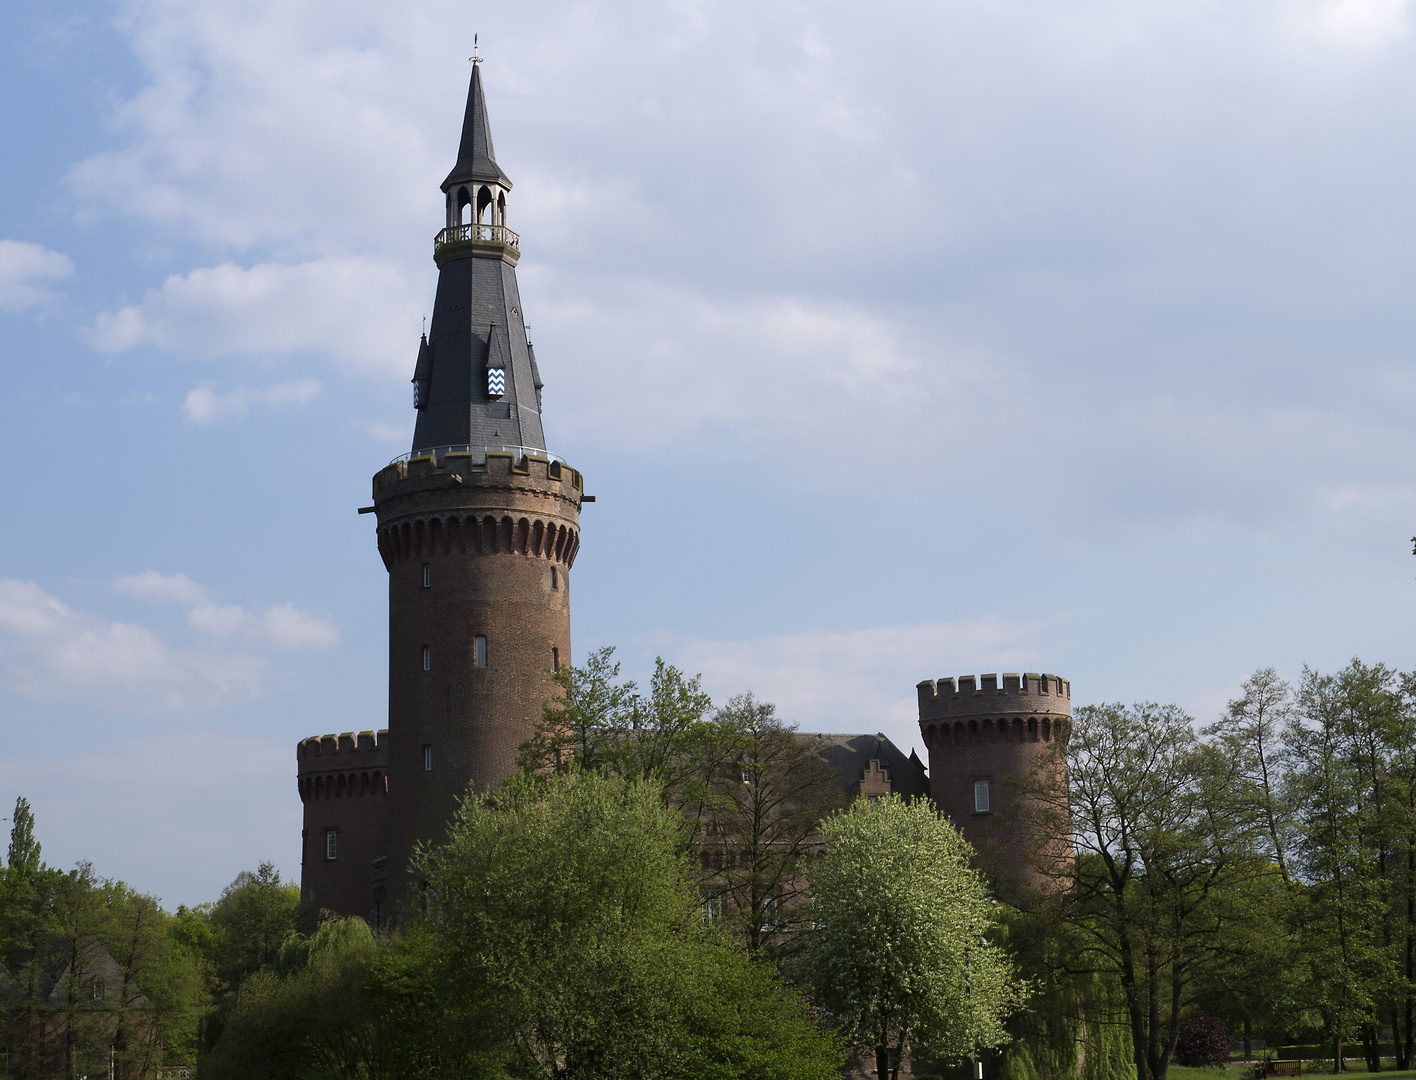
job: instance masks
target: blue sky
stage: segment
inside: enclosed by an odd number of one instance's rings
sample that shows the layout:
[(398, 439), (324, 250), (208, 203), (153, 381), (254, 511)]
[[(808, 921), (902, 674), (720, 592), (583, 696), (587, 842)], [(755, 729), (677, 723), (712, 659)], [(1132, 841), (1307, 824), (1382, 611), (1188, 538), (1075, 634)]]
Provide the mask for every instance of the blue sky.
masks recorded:
[(696, 673), (719, 699), (749, 687), (806, 730), (881, 731), (914, 746), (913, 685), (924, 678), (1004, 670), (1053, 671), (1073, 680), (1074, 701), (1173, 700), (1208, 722), (1256, 666), (1336, 668), (1354, 655), (1407, 668), (1416, 596), (1413, 482), (1416, 46), (1409, 0), (875, 2), (544, 2), (491, 6), (268, 0), (13, 1), (0, 9), (0, 352), (7, 526), (0, 530), (0, 804), (29, 796), (50, 862), (85, 860), (177, 904), (201, 902), (264, 857), (298, 875), (297, 739), (386, 725), (386, 591), (366, 505), (370, 476), (411, 440), (410, 374), (435, 283), (430, 241), (443, 221), (439, 183), (455, 156), (473, 32), (480, 32), (497, 158), (515, 182), (508, 222), (522, 234), (521, 293), (544, 378), (547, 442), (585, 473), (593, 494), (571, 587), (575, 651), (615, 643), (633, 675), (660, 655)]

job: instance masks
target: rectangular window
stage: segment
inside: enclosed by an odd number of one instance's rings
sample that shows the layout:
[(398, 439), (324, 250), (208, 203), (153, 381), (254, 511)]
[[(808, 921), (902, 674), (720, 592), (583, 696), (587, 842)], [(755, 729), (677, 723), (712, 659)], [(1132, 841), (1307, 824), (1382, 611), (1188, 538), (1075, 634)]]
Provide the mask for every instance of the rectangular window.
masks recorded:
[(431, 662), (430, 658), (431, 652), (430, 647), (426, 645), (422, 647), (422, 670), (429, 671), (431, 667)]
[(432, 767), (432, 750), (431, 745), (425, 745), (423, 749), (423, 767), (425, 771), (431, 771)]
[(325, 831), (325, 859), (332, 861), (337, 858), (337, 830), (333, 829), (329, 829)]
[(474, 640), (474, 665), (478, 667), (487, 667), (487, 640), (485, 636), (477, 635)]
[(704, 897), (703, 904), (705, 921), (711, 923), (721, 918), (723, 911), (723, 904), (721, 894), (713, 893)]
[(974, 792), (975, 812), (982, 813), (990, 812), (989, 785), (988, 780), (979, 780), (974, 782)]
[(551, 579), (551, 588), (554, 590), (559, 588), (557, 567), (550, 567)]
[(559, 663), (558, 648), (553, 646), (552, 651), (552, 668), (553, 672), (559, 672)]
[(426, 589), (431, 587), (431, 568), (429, 563), (424, 563), (422, 569), (423, 575), (422, 584), (422, 588)]

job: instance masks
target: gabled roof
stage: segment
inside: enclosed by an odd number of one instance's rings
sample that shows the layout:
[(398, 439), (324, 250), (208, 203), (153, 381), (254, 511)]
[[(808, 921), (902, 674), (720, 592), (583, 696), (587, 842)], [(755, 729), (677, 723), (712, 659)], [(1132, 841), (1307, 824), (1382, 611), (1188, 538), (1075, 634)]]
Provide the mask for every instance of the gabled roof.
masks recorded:
[(509, 189), (513, 184), (496, 162), (480, 72), (480, 63), (474, 63), (469, 89), (457, 162), (441, 186), (445, 192), (455, 184), (468, 181), (494, 181)]
[(891, 791), (908, 799), (929, 795), (929, 785), (924, 766), (912, 752), (908, 757), (884, 733), (866, 734), (804, 733), (801, 736), (821, 741), (823, 755), (836, 768), (847, 791), (856, 791), (855, 785), (872, 759), (879, 759), (882, 768), (891, 769)]

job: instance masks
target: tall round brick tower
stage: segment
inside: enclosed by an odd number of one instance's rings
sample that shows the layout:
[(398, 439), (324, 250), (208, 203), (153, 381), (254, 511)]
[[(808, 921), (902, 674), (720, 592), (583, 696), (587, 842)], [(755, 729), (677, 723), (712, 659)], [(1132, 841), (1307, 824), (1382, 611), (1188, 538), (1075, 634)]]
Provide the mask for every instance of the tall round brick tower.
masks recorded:
[[(387, 824), (373, 847), (336, 843), (325, 865), (305, 866), (305, 905), (350, 914), (398, 915), (419, 892), (410, 864), (418, 843), (440, 841), (461, 797), (495, 788), (514, 771), (519, 747), (533, 732), (560, 665), (571, 663), (569, 608), (570, 574), (579, 546), (579, 509), (585, 499), (581, 474), (546, 449), (541, 420), (542, 382), (524, 321), (515, 271), (521, 238), (507, 226), (511, 181), (495, 160), (478, 60), (473, 67), (457, 163), (443, 183), (447, 221), (433, 243), (439, 278), (430, 325), (419, 346), (413, 379), (416, 420), (411, 451), (374, 474), (373, 505), (359, 511), (377, 514), (377, 546), (389, 576), (389, 731), (378, 742), (387, 755)], [(322, 822), (339, 816), (327, 803), (306, 803), (307, 860), (326, 858), (309, 837), (327, 832)]]
[(997, 675), (967, 676), (918, 683), (919, 726), (928, 753), (931, 795), (937, 807), (953, 821), (979, 853), (981, 861), (999, 889), (1038, 888), (1047, 883), (1033, 861), (1039, 852), (1039, 838), (1029, 833), (1028, 802), (1035, 797), (1020, 782), (1054, 784), (1053, 790), (1066, 793), (1066, 761), (1058, 751), (1064, 746), (1071, 715), (1070, 682), (1054, 675), (1006, 673), (1000, 688)]

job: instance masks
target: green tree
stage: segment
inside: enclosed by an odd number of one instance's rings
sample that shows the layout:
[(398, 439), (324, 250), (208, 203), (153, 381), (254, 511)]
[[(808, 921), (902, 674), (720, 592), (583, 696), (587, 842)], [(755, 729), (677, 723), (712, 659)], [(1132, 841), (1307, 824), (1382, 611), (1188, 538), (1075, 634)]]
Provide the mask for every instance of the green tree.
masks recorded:
[(1175, 706), (1107, 704), (1076, 709), (1066, 742), (1053, 751), (1065, 755), (1069, 785), (1065, 797), (1040, 788), (1036, 800), (1046, 809), (1033, 824), (1056, 840), (1075, 843), (1070, 879), (1058, 882), (1058, 894), (1066, 899), (1065, 916), (1082, 934), (1073, 963), (1077, 969), (1104, 972), (1117, 980), (1125, 1006), (1136, 1072), (1140, 1080), (1164, 1080), (1183, 1018), (1191, 1003), (1210, 989), (1234, 939), (1231, 931), (1255, 913), (1239, 901), (1249, 884), (1275, 872), (1262, 847), (1260, 816), (1239, 799), (1241, 763), (1216, 744), (1200, 744), (1189, 717)]
[(441, 1002), (433, 1035), (441, 1067), (468, 1075), (507, 1075), (536, 1078), (751, 1076), (789, 1078), (834, 1077), (841, 1058), (832, 1040), (807, 1013), (800, 1000), (705, 923), (687, 857), (683, 816), (665, 805), (657, 781), (614, 778), (573, 770), (550, 778), (513, 778), (498, 794), (467, 800), (443, 845), (422, 853), (420, 871), (429, 883), (430, 918), (419, 932), (437, 992), (419, 991), (414, 980), (404, 979), (403, 999)]
[(22, 796), (17, 799), (12, 820), (12, 827), (7, 857), (7, 868), (13, 875), (32, 875), (37, 874), (41, 867), (41, 847), (34, 834), (34, 816), (27, 799)]
[(209, 913), (211, 959), (218, 993), (233, 992), (246, 976), (273, 964), (281, 945), (296, 932), (299, 909), (299, 886), (284, 882), (272, 863), (262, 862), (255, 872), (242, 871), (224, 891)]
[(33, 814), (26, 798), (17, 799), (6, 866), (0, 885), (0, 962), (8, 969), (15, 984), (9, 1011), (19, 1035), (14, 1047), (22, 1080), (40, 1076), (41, 1028), (46, 1006), (45, 968), (59, 932), (54, 903), (58, 880), (62, 875), (42, 863)]
[(696, 838), (705, 868), (703, 888), (711, 910), (721, 904), (724, 918), (751, 953), (779, 965), (797, 952), (804, 939), (799, 931), (811, 915), (804, 870), (807, 861), (821, 849), (820, 822), (847, 803), (847, 794), (836, 769), (826, 760), (816, 739), (802, 736), (776, 716), (775, 707), (746, 693), (732, 698), (717, 714), (716, 756), (709, 758), (697, 805), (685, 808), (697, 819)]
[(113, 1048), (120, 1075), (146, 1076), (158, 1065), (194, 1065), (197, 1027), (209, 1000), (200, 972), (198, 958), (176, 935), (177, 920), (166, 912), (154, 896), (138, 893), (121, 881), (107, 881), (99, 889), (107, 915), (101, 930), (101, 942), (114, 963), (106, 1005), (114, 1017)]
[(632, 681), (622, 678), (611, 646), (593, 653), (583, 667), (563, 667), (556, 677), (562, 692), (547, 703), (532, 738), (520, 747), (519, 766), (524, 771), (543, 773), (576, 769), (629, 779), (653, 778), (665, 800), (681, 804), (695, 800), (697, 784), (710, 764), (721, 760), (720, 728), (707, 717), (713, 706), (698, 677), (690, 677), (658, 657), (647, 694)]
[(279, 949), (273, 966), (249, 975), (243, 981), (212, 1050), (202, 1058), (202, 1075), (217, 1080), (310, 1080), (337, 1076), (346, 1080), (381, 1080), (405, 1075), (391, 1064), (388, 1014), (369, 990), (374, 967), (391, 949), (390, 939), (375, 936), (363, 919), (327, 919), (310, 938), (290, 937)]
[(811, 969), (819, 1000), (837, 1019), (851, 1044), (873, 1049), (879, 1076), (894, 1079), (910, 1045), (942, 1058), (960, 1059), (1006, 1042), (1005, 1022), (1027, 996), (1004, 951), (986, 938), (996, 924), (996, 912), (980, 876), (969, 866), (972, 850), (958, 831), (922, 800), (910, 804), (892, 795), (873, 804), (860, 799), (822, 824), (825, 850), (809, 871), (817, 924), (810, 941)]

